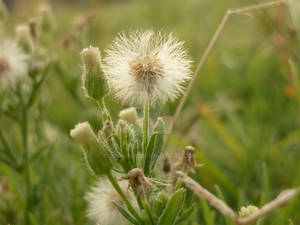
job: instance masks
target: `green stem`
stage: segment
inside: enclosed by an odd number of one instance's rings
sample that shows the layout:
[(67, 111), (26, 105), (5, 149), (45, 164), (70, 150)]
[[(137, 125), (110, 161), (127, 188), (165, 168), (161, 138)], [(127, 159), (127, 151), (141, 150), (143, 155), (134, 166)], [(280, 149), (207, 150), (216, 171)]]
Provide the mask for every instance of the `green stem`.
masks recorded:
[(146, 196), (144, 196), (143, 200), (142, 200), (144, 208), (150, 220), (151, 224), (155, 225), (154, 224), (154, 221), (152, 217), (152, 213), (148, 202), (146, 198)]
[(131, 214), (142, 224), (144, 223), (132, 205), (123, 192), (118, 183), (111, 173), (109, 173), (106, 175), (115, 189), (123, 200)]
[(143, 127), (143, 149), (144, 151), (142, 152), (146, 153), (147, 145), (148, 145), (149, 131), (149, 100), (146, 100), (144, 104), (144, 110)]
[(14, 154), (7, 141), (1, 129), (0, 130), (0, 140), (1, 140), (4, 147), (5, 153), (7, 156), (8, 157), (9, 157), (11, 161), (15, 164), (17, 163), (17, 160)]
[(29, 161), (28, 151), (27, 134), (27, 108), (25, 107), (24, 106), (22, 110), (21, 129), (23, 145), (23, 161), (25, 176), (26, 197), (25, 209), (24, 216), (24, 223), (25, 225), (29, 225), (30, 223), (29, 219), (30, 207), (30, 201), (31, 193), (30, 189), (31, 187)]
[(110, 114), (106, 107), (105, 103), (104, 98), (102, 98), (97, 101), (97, 102), (102, 113), (102, 117), (103, 123), (104, 125), (105, 121), (109, 120), (112, 121)]

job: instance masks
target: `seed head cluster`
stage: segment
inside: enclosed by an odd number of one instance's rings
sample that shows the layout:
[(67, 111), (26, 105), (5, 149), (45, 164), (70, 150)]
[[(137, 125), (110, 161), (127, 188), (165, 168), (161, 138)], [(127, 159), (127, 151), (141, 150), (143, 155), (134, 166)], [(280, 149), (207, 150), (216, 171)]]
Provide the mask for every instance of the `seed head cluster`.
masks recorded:
[(11, 40), (7, 40), (0, 43), (0, 89), (4, 90), (15, 86), (16, 84), (17, 83), (26, 79), (28, 69), (27, 62), (26, 62), (28, 57), (21, 49), (17, 44), (17, 43)]
[(168, 100), (175, 100), (183, 91), (183, 85), (191, 76), (191, 61), (188, 57), (186, 52), (183, 47), (183, 43), (174, 38), (172, 34), (167, 34), (164, 32), (155, 32), (150, 29), (145, 31), (135, 31), (128, 34), (122, 33), (115, 39), (110, 49), (106, 50), (106, 55), (102, 62), (102, 67), (112, 93), (119, 99), (123, 101), (135, 104), (142, 104), (147, 100), (154, 102), (164, 103)]

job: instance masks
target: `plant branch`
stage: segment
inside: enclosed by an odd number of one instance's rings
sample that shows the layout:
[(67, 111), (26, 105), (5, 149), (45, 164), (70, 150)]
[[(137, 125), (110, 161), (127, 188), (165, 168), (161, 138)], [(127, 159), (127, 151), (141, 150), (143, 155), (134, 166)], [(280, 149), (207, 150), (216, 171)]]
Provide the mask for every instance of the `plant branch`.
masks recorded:
[(238, 217), (236, 213), (224, 202), (211, 193), (206, 189), (182, 172), (178, 170), (177, 174), (181, 177), (182, 182), (184, 182), (186, 186), (192, 190), (196, 195), (203, 199), (207, 200), (210, 204), (212, 206), (219, 211), (224, 215), (229, 217), (230, 218), (234, 221), (237, 220)]
[(210, 204), (212, 206), (224, 215), (228, 217), (238, 225), (245, 225), (250, 224), (256, 221), (266, 215), (285, 205), (297, 196), (300, 192), (300, 187), (292, 189), (285, 190), (280, 193), (275, 199), (265, 205), (256, 212), (249, 216), (245, 218), (239, 218), (237, 214), (224, 202), (211, 193), (181, 171), (177, 171), (177, 173), (181, 178), (182, 182), (184, 182), (186, 186), (192, 190), (196, 195), (203, 199), (207, 200)]
[(274, 1), (253, 5), (246, 7), (233, 10), (228, 10), (222, 20), (217, 29), (203, 55), (190, 82), (178, 106), (170, 124), (168, 129), (168, 133), (167, 140), (169, 139), (169, 136), (172, 131), (177, 120), (191, 91), (193, 86), (195, 83), (208, 57), (209, 56), (222, 32), (230, 17), (235, 14), (241, 14), (252, 11), (252, 10), (256, 10), (269, 7), (271, 6), (283, 4), (287, 4), (287, 0), (278, 0)]

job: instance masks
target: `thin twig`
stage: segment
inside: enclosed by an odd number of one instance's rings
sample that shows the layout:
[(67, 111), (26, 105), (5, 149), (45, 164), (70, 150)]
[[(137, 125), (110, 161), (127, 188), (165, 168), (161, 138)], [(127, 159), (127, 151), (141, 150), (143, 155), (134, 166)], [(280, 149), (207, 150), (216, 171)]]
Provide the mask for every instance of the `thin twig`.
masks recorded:
[(224, 202), (218, 198), (206, 189), (189, 177), (182, 172), (178, 170), (177, 174), (181, 176), (181, 180), (185, 183), (185, 185), (189, 188), (197, 195), (201, 198), (207, 200), (210, 204), (212, 206), (219, 211), (224, 215), (229, 217), (230, 218), (234, 221), (236, 221), (238, 217), (236, 213)]
[(270, 202), (263, 206), (260, 210), (246, 218), (241, 218), (237, 220), (237, 224), (241, 224), (239, 225), (245, 224), (249, 224), (268, 214), (285, 205), (300, 193), (300, 188), (294, 188), (296, 189), (291, 189), (282, 191), (274, 200)]
[(264, 8), (276, 5), (283, 4), (287, 4), (287, 0), (278, 0), (274, 1), (263, 3), (258, 4), (247, 7), (237, 9), (233, 10), (228, 10), (222, 20), (211, 40), (203, 55), (191, 80), (187, 88), (185, 93), (182, 98), (178, 106), (170, 124), (168, 129), (167, 140), (169, 139), (169, 136), (172, 131), (175, 124), (191, 91), (191, 90), (197, 79), (207, 59), (214, 47), (223, 30), (231, 15), (236, 14), (242, 14), (250, 11)]
[(207, 200), (210, 204), (213, 207), (219, 211), (224, 215), (232, 219), (236, 224), (241, 225), (251, 224), (264, 216), (282, 207), (296, 197), (300, 192), (300, 187), (292, 189), (285, 190), (280, 193), (275, 199), (265, 205), (260, 209), (256, 212), (249, 216), (245, 218), (239, 218), (237, 214), (225, 203), (217, 197), (204, 188), (199, 184), (195, 181), (182, 172), (177, 170), (177, 174), (182, 178), (180, 178), (185, 184), (189, 188), (198, 196), (203, 199)]

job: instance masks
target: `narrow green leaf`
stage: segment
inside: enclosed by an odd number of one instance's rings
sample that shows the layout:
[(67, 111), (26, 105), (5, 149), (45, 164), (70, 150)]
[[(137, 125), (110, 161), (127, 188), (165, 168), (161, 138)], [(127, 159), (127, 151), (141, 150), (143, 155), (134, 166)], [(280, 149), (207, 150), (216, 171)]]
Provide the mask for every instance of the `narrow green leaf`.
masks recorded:
[(200, 199), (201, 204), (202, 208), (203, 215), (205, 222), (205, 224), (210, 225), (215, 225), (215, 216), (213, 212), (214, 211), (211, 211), (209, 206), (206, 200), (202, 199)]
[(260, 202), (260, 206), (264, 205), (266, 203), (271, 199), (270, 192), (270, 184), (269, 173), (267, 167), (265, 163), (263, 163), (262, 168), (263, 172), (262, 189), (263, 190), (261, 196)]
[(134, 218), (120, 205), (114, 201), (112, 202), (114, 205), (123, 216), (130, 222), (136, 225), (140, 225), (139, 224), (135, 219), (136, 218)]
[(182, 209), (185, 198), (185, 189), (181, 188), (176, 191), (170, 199), (167, 205), (159, 219), (157, 225), (174, 225), (175, 223), (176, 218)]
[(178, 224), (183, 222), (189, 218), (192, 214), (195, 208), (194, 204), (193, 206), (184, 211), (180, 217), (176, 220), (175, 224)]
[(155, 142), (157, 135), (157, 133), (153, 133), (150, 138), (150, 140), (146, 149), (145, 157), (144, 170), (145, 175), (148, 176), (150, 173), (150, 164), (153, 152), (155, 146)]
[[(225, 202), (226, 202), (226, 201), (222, 192), (220, 188), (218, 187), (220, 186), (215, 185), (215, 187), (217, 194), (218, 197)], [(234, 224), (232, 220), (225, 216), (224, 217), (225, 221), (227, 225), (234, 225)]]
[(155, 144), (152, 157), (151, 156), (150, 169), (150, 174), (151, 174), (156, 164), (158, 158), (162, 152), (163, 148), (164, 137), (165, 129), (165, 124), (162, 118), (159, 117), (157, 120), (156, 124), (154, 126), (153, 131), (157, 133), (157, 137), (155, 141)]
[(31, 225), (39, 225), (39, 224), (36, 219), (34, 215), (31, 213), (29, 214), (30, 220)]
[(167, 204), (169, 200), (169, 196), (168, 195), (165, 191), (161, 191), (158, 195), (159, 196), (155, 199), (154, 204), (154, 212), (157, 217), (159, 217), (163, 211)]

